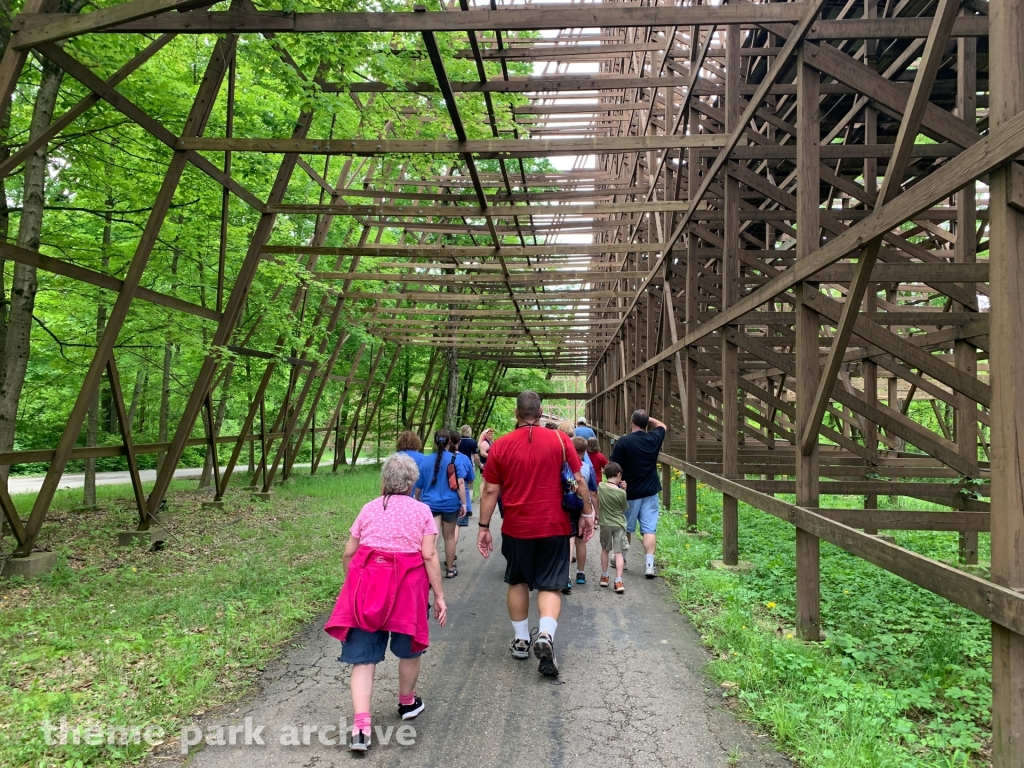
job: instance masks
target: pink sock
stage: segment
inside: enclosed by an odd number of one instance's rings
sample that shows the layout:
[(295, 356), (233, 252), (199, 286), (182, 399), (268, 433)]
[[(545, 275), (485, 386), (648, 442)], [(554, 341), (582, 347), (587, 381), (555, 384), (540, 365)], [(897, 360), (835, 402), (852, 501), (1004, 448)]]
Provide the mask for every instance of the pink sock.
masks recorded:
[(408, 695), (399, 695), (399, 705), (402, 706), (410, 705), (414, 704), (415, 700), (415, 695), (416, 694), (412, 693)]
[(369, 712), (365, 712), (363, 713), (355, 713), (353, 721), (353, 734), (359, 731), (366, 733), (371, 733), (371, 716)]

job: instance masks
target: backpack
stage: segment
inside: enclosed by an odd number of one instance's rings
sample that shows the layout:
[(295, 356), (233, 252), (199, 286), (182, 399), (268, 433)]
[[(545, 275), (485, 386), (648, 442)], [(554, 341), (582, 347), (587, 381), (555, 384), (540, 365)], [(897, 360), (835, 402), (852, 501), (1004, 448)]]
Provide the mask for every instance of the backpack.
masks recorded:
[(458, 482), (456, 466), (456, 457), (453, 455), (452, 459), (446, 469), (446, 475), (449, 489), (452, 491), (458, 491)]

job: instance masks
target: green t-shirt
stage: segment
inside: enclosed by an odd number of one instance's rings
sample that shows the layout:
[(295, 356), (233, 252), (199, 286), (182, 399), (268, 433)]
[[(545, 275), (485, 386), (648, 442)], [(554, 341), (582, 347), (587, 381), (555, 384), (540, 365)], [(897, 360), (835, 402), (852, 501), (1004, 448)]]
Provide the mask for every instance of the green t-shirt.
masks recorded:
[(626, 523), (625, 514), (627, 507), (626, 491), (603, 481), (599, 486), (598, 491), (600, 510), (599, 522), (601, 526), (625, 528)]

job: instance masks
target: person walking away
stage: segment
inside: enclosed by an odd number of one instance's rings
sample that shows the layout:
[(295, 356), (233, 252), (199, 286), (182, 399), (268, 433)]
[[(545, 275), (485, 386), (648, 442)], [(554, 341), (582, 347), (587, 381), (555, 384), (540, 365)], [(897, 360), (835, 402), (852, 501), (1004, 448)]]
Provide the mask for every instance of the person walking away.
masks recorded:
[[(597, 504), (598, 479), (592, 465), (589, 465), (584, 461), (588, 443), (586, 439), (578, 436), (572, 438), (572, 443), (581, 462), (581, 474), (586, 482), (590, 498), (591, 506), (584, 509), (590, 509), (596, 516), (599, 511), (593, 507)], [(575, 538), (576, 570), (575, 585), (586, 585), (585, 569), (587, 552), (586, 542), (579, 534), (579, 514), (571, 521), (572, 533)]]
[[(454, 455), (457, 471), (465, 473), (465, 488), (464, 497), (460, 492), (460, 501), (464, 500), (466, 507), (466, 514), (457, 519), (454, 550), (456, 550), (459, 538), (459, 528), (469, 526), (469, 520), (472, 516), (472, 486), (476, 476), (473, 460), (459, 450), (462, 439), (460, 431), (449, 430), (449, 449)], [(457, 554), (455, 560), (457, 561)]]
[(632, 432), (616, 441), (610, 460), (621, 465), (624, 480), (629, 484), (626, 491), (629, 503), (626, 520), (626, 533), (631, 538), (638, 524), (642, 535), (645, 554), (645, 576), (650, 579), (656, 578), (654, 559), (656, 544), (656, 531), (659, 514), (659, 494), (661, 487), (657, 464), (657, 460), (668, 429), (664, 423), (648, 415), (645, 410), (639, 409), (633, 412), (631, 419)]
[(610, 582), (610, 561), (614, 560), (616, 575), (614, 583), (614, 591), (620, 594), (625, 592), (623, 577), (624, 564), (623, 544), (626, 522), (627, 499), (626, 482), (622, 480), (622, 467), (613, 462), (608, 462), (604, 469), (606, 479), (600, 483), (598, 491), (599, 503), (600, 542), (602, 551), (600, 587), (608, 587)]
[(455, 578), (458, 574), (455, 558), (458, 533), (457, 520), (467, 514), (465, 499), (465, 464), (456, 460), (456, 451), (451, 450), (452, 439), (449, 430), (439, 430), (434, 434), (435, 454), (425, 456), (419, 467), (419, 477), (416, 483), (416, 498), (429, 506), (444, 540), (445, 552), (446, 578)]
[[(572, 440), (575, 436), (575, 429), (572, 423), (567, 418), (557, 423), (557, 429), (566, 434)], [(574, 528), (572, 536), (570, 538), (570, 565), (577, 562), (576, 543), (576, 533)], [(573, 583), (571, 580), (566, 587), (561, 590), (563, 594), (571, 594)], [(593, 468), (588, 455), (584, 454), (583, 461), (585, 465), (589, 465), (591, 472)], [(571, 523), (575, 522), (571, 520)]]
[(604, 467), (608, 464), (608, 460), (600, 450), (598, 438), (596, 436), (588, 438), (588, 450), (587, 454), (594, 468), (595, 474), (599, 481), (604, 477)]
[[(478, 439), (478, 452), (481, 478), (482, 477), (489, 451), (491, 446), (495, 440), (493, 428), (487, 428), (481, 434)], [(503, 518), (503, 503), (500, 494), (497, 503), (499, 513)], [(482, 485), (481, 487), (481, 500), (482, 498)]]
[[(478, 455), (479, 446), (477, 441), (473, 437), (472, 427), (469, 425), (462, 425), (460, 432), (460, 437), (458, 447), (458, 452), (468, 458), (474, 470), (476, 470), (481, 468)], [(476, 471), (473, 471), (473, 477), (467, 484), (469, 491), (469, 500), (468, 513), (471, 518), (472, 510), (473, 489), (476, 473)]]
[[(539, 673), (556, 677), (559, 673), (555, 654), (554, 643), (561, 606), (560, 590), (568, 580), (570, 521), (561, 504), (563, 493), (561, 470), (563, 463), (567, 463), (580, 489), (586, 511), (591, 507), (589, 493), (580, 471), (582, 465), (568, 438), (558, 431), (549, 431), (538, 426), (541, 413), (540, 397), (536, 392), (524, 391), (518, 396), (515, 411), (517, 429), (493, 442), (483, 473), (484, 483), (479, 515), (478, 550), (487, 559), (493, 551), (493, 539), (489, 527), (499, 493), (503, 496), (505, 513), (501, 526), (501, 551), (506, 561), (504, 581), (508, 584), (507, 605), (514, 633), (509, 652), (517, 659), (529, 659), (531, 648), (539, 663)], [(537, 590), (537, 606), (540, 617), (537, 638), (532, 643), (528, 620), (530, 596), (532, 590)], [(592, 513), (581, 515), (578, 533), (588, 541), (594, 534), (595, 519)]]
[[(383, 661), (389, 642), (392, 653), (399, 658), (399, 713), (403, 720), (414, 718), (424, 710), (424, 702), (415, 692), (423, 653), (429, 645), (429, 611), (424, 611), (424, 605), (429, 605), (429, 589), (433, 589), (435, 618), (442, 627), (446, 625), (446, 607), (436, 546), (437, 528), (429, 507), (408, 495), (419, 476), (419, 466), (408, 456), (396, 452), (383, 463), (381, 496), (365, 505), (353, 523), (343, 556), (344, 584), (324, 631), (342, 642), (341, 662), (352, 665), (350, 684), (354, 715), (349, 745), (353, 751), (365, 752), (371, 744), (371, 706), (376, 665)], [(376, 611), (367, 606), (387, 606)]]
[[(412, 431), (404, 431), (397, 437), (396, 448), (396, 453), (403, 454), (409, 456), (418, 466), (425, 456), (422, 452), (422, 442), (418, 435)], [(412, 488), (409, 495), (413, 494)]]
[(596, 438), (596, 432), (590, 427), (587, 424), (586, 417), (580, 417), (577, 422), (577, 425), (575, 429), (575, 436), (587, 439)]

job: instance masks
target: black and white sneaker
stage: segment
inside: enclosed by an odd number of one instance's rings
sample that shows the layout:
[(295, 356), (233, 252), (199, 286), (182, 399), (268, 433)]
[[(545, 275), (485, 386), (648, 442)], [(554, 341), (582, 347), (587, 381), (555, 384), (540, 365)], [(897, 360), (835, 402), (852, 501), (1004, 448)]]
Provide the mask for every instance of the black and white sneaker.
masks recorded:
[(513, 639), (509, 646), (512, 656), (517, 659), (523, 660), (528, 659), (530, 654), (531, 643), (530, 639), (514, 638)]
[(369, 732), (358, 731), (351, 735), (349, 745), (350, 750), (357, 752), (365, 752), (369, 749), (371, 742), (371, 737)]
[(416, 696), (412, 704), (404, 705), (399, 705), (399, 713), (402, 719), (405, 720), (413, 719), (423, 711), (425, 707), (424, 703), (420, 697)]
[(542, 631), (537, 637), (533, 645), (534, 654), (539, 661), (538, 671), (545, 676), (557, 677), (559, 673), (556, 662), (554, 653), (553, 640), (548, 633)]

